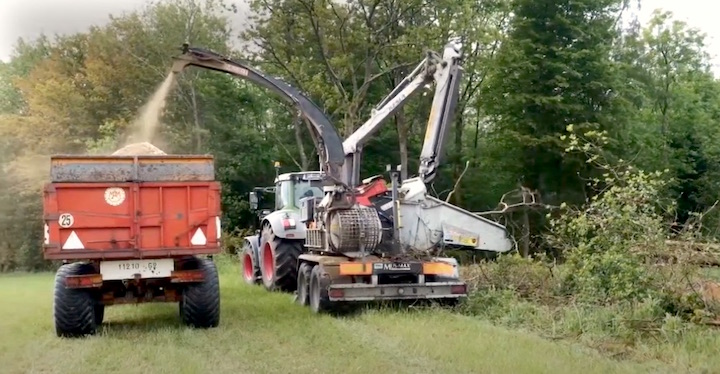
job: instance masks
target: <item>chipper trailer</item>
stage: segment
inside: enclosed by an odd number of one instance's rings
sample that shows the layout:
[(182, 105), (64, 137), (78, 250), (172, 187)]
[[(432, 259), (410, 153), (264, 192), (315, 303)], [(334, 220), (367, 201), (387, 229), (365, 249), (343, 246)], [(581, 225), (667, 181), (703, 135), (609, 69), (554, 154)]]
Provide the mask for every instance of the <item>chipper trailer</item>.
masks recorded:
[[(378, 300), (433, 299), (452, 302), (467, 296), (466, 284), (460, 280), (457, 263), (453, 258), (437, 257), (443, 248), (453, 247), (500, 252), (510, 251), (513, 246), (506, 230), (502, 225), (428, 195), (425, 184), (433, 179), (441, 158), (456, 105), (461, 73), (459, 45), (451, 42), (446, 45), (443, 56), (430, 52), (418, 66), (373, 112), (371, 118), (344, 142), (323, 112), (307, 97), (281, 80), (266, 75), (253, 67), (206, 50), (184, 46), (184, 53), (177, 57), (172, 70), (179, 73), (190, 65), (231, 74), (270, 89), (295, 107), (300, 117), (307, 123), (318, 153), (321, 171), (281, 174), (275, 180), (276, 211), (261, 216), (259, 235), (245, 237), (243, 275), (249, 283), (261, 283), (269, 290), (297, 292), (297, 301), (317, 312), (333, 311), (337, 307)], [(362, 147), (389, 117), (415, 93), (434, 81), (436, 87), (422, 151), (419, 177), (399, 181), (397, 170), (391, 170), (392, 188), (388, 190), (383, 179), (377, 176), (361, 182), (359, 178)], [(250, 202), (256, 207), (257, 196), (253, 191)]]
[(220, 296), (217, 270), (210, 256), (220, 252), (220, 183), (215, 181), (213, 156), (186, 155), (94, 156), (59, 155), (51, 157), (51, 181), (44, 187), (44, 259), (62, 261), (55, 278), (53, 315), (57, 336), (78, 336), (94, 334), (103, 320), (105, 307), (118, 304), (153, 302), (178, 302), (180, 316), (187, 325), (202, 328), (218, 327), (220, 314)]

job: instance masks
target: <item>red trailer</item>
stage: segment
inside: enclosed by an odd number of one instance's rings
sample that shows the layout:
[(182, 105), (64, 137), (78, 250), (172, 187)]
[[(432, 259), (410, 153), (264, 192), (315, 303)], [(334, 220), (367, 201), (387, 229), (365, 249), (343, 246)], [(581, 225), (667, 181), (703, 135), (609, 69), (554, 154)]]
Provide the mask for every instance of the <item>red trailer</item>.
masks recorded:
[(213, 156), (155, 155), (147, 156), (51, 156), (51, 181), (44, 189), (44, 218), (45, 222), (44, 255), (46, 259), (64, 261), (56, 273), (54, 303), (54, 318), (57, 336), (74, 336), (94, 334), (103, 320), (105, 306), (126, 303), (159, 302), (179, 302), (179, 313), (186, 324), (197, 327), (216, 327), (219, 322), (219, 289), (218, 276), (212, 255), (220, 252), (220, 183), (215, 181)]

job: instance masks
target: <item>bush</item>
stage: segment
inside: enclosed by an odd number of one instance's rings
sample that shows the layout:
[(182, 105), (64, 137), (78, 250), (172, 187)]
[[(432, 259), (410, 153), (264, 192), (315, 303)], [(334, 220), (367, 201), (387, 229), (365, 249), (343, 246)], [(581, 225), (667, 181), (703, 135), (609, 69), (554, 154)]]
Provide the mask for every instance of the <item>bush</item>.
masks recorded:
[(546, 241), (561, 253), (563, 262), (561, 266), (544, 258), (523, 258), (516, 254), (502, 256), (496, 261), (463, 267), (463, 275), (470, 285), (471, 295), (461, 309), (466, 313), (508, 325), (519, 325), (536, 329), (552, 337), (582, 337), (597, 345), (618, 340), (623, 350), (645, 338), (672, 344), (692, 326), (687, 321), (698, 322), (711, 312), (698, 291), (696, 267), (679, 260), (671, 264), (658, 261), (666, 253), (665, 234), (669, 225), (664, 220), (664, 214), (672, 210), (672, 205), (662, 203), (661, 196), (668, 182), (663, 172), (647, 173), (621, 161), (611, 162), (604, 155), (601, 145), (607, 140), (603, 133), (588, 132), (579, 137), (568, 127), (569, 152), (579, 151), (587, 154), (587, 160), (599, 170), (598, 177), (590, 180), (589, 186), (599, 191), (581, 207), (562, 206), (548, 217), (550, 225)]
[(566, 207), (563, 215), (551, 219), (548, 240), (554, 247), (561, 249), (566, 261), (562, 283), (562, 293), (572, 295), (581, 301), (601, 304), (619, 302), (637, 302), (650, 297), (663, 299), (667, 290), (663, 285), (665, 279), (657, 274), (655, 266), (650, 266), (659, 253), (664, 252), (666, 227), (663, 218), (660, 197), (666, 181), (662, 172), (647, 173), (621, 161), (612, 166), (601, 148), (607, 141), (605, 134), (592, 131), (587, 132), (581, 137), (576, 135), (569, 125), (569, 135), (563, 139), (569, 140), (568, 152), (579, 151), (587, 155), (587, 162), (594, 164), (602, 173), (602, 177), (591, 179), (589, 185), (600, 192), (590, 198), (586, 205), (578, 209)]

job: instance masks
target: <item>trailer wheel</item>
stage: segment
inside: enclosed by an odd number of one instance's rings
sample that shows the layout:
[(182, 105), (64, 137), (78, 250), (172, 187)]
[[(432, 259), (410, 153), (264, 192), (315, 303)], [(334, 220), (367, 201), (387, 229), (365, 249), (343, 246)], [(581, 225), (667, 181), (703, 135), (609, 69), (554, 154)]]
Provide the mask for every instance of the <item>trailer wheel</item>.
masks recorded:
[(255, 258), (251, 244), (245, 241), (244, 246), (243, 255), (242, 253), (243, 278), (246, 283), (250, 285), (255, 285), (260, 283), (261, 276), (259, 267), (255, 260)]
[(296, 300), (299, 305), (305, 306), (309, 304), (309, 286), (311, 274), (311, 265), (307, 263), (302, 263), (299, 268), (298, 272), (297, 281), (297, 300)]
[(188, 285), (183, 291), (180, 303), (180, 311), (183, 322), (187, 325), (199, 328), (209, 328), (218, 326), (220, 317), (220, 299), (219, 278), (216, 266), (212, 260), (206, 259), (197, 259), (198, 269), (202, 269), (205, 278), (203, 282)]
[(95, 324), (98, 326), (103, 324), (104, 318), (105, 305), (98, 302), (97, 302), (94, 307), (95, 319)]
[(280, 290), (278, 291), (292, 292), (296, 290), (297, 286), (297, 264), (298, 258), (303, 250), (303, 245), (301, 240), (292, 240), (277, 238), (269, 225), (264, 225), (262, 232), (261, 248), (262, 264), (261, 269), (263, 286), (269, 291)]
[(95, 334), (97, 329), (95, 308), (96, 302), (91, 293), (83, 289), (78, 289), (66, 288), (65, 284), (65, 280), (68, 275), (80, 275), (93, 273), (94, 269), (91, 265), (83, 263), (63, 264), (57, 271), (55, 276), (54, 297), (53, 314), (56, 333), (58, 337), (78, 337)]
[(309, 294), (309, 299), (310, 309), (315, 313), (328, 313), (332, 311), (332, 303), (329, 299), (327, 288), (325, 283), (322, 278), (322, 269), (320, 265), (317, 265), (312, 268), (310, 275)]

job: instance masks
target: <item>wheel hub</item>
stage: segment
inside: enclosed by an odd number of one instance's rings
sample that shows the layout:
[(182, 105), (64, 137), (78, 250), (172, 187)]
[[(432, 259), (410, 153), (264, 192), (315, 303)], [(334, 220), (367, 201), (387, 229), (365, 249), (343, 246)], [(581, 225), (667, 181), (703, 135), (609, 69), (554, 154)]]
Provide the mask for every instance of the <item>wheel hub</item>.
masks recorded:
[(254, 278), (255, 275), (254, 268), (250, 254), (245, 254), (243, 261), (243, 265), (244, 273), (245, 278), (249, 280)]
[(274, 258), (272, 250), (270, 243), (266, 243), (263, 249), (263, 276), (266, 280), (271, 281), (274, 277), (274, 270), (275, 266), (274, 262)]

